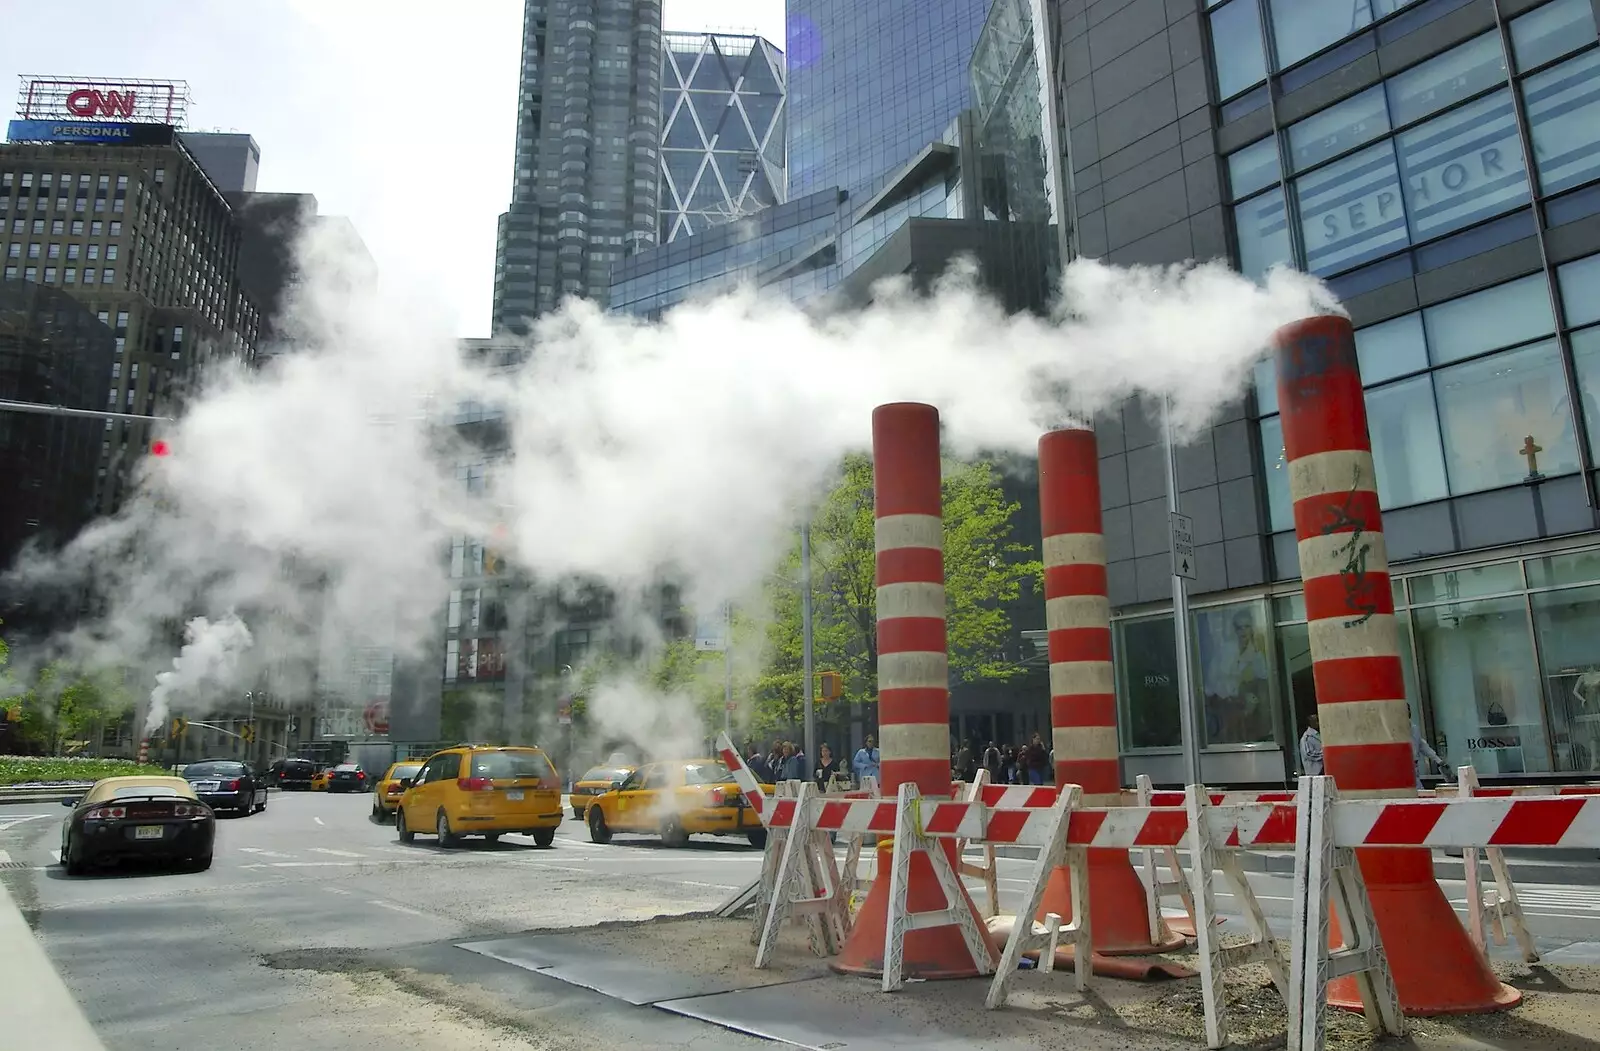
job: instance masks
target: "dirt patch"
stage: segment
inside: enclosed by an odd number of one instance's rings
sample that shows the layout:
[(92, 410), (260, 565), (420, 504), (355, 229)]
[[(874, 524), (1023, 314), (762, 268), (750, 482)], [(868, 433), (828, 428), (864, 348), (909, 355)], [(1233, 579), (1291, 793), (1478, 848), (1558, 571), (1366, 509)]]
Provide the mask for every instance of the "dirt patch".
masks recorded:
[(662, 918), (644, 923), (611, 924), (583, 931), (584, 944), (598, 952), (607, 952), (679, 971), (728, 979), (730, 987), (775, 984), (830, 973), (827, 960), (816, 956), (810, 949), (806, 928), (789, 923), (782, 925), (771, 965), (760, 972), (753, 967), (757, 947), (751, 940), (754, 920), (701, 917)]

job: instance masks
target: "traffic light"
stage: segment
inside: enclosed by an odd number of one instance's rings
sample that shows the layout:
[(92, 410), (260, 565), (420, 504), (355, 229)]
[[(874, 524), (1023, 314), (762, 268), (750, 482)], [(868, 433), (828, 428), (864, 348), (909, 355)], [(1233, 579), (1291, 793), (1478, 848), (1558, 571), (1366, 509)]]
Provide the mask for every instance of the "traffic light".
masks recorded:
[(842, 695), (842, 678), (839, 672), (825, 671), (819, 674), (819, 692), (822, 700), (831, 701), (839, 699)]
[(6, 708), (5, 718), (7, 722), (16, 723), (22, 721), (22, 710), (19, 704)]
[(253, 723), (246, 723), (242, 728), (240, 738), (246, 743), (253, 743), (256, 739), (256, 732)]
[(176, 716), (171, 720), (170, 735), (175, 738), (184, 736), (186, 733), (188, 722), (186, 718), (181, 716)]
[(159, 457), (168, 457), (171, 453), (171, 447), (167, 441), (160, 439), (153, 440), (149, 447), (149, 451), (152, 456)]

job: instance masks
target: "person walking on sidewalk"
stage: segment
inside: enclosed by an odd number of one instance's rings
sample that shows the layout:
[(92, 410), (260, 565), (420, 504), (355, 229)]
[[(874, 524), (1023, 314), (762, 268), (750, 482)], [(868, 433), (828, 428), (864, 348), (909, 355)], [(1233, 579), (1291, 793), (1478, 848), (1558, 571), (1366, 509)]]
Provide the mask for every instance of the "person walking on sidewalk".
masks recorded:
[(1319, 719), (1317, 712), (1312, 712), (1306, 719), (1306, 728), (1300, 739), (1299, 746), (1302, 774), (1306, 776), (1320, 776), (1324, 774), (1324, 760)]
[(1424, 739), (1408, 703), (1408, 715), (1411, 719), (1412, 747), (1417, 789), (1422, 789), (1422, 778), (1430, 769), (1430, 764), (1435, 765), (1443, 772), (1448, 773), (1448, 766), (1428, 742)]
[(874, 735), (866, 734), (864, 746), (855, 753), (852, 763), (852, 768), (858, 784), (863, 784), (866, 777), (880, 778), (880, 753)]
[(1032, 736), (1031, 740), (1026, 749), (1025, 759), (1027, 771), (1027, 782), (1032, 785), (1044, 785), (1047, 761), (1047, 752), (1042, 743), (1041, 735), (1035, 732)]

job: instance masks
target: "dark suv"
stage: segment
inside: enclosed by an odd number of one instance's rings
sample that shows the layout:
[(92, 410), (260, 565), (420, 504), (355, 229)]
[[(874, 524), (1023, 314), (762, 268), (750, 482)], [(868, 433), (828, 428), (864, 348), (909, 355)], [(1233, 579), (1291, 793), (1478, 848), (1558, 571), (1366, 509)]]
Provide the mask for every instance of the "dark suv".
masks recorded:
[(309, 759), (295, 758), (287, 758), (274, 761), (268, 769), (266, 780), (268, 784), (284, 790), (296, 789), (309, 791), (317, 770), (316, 764)]

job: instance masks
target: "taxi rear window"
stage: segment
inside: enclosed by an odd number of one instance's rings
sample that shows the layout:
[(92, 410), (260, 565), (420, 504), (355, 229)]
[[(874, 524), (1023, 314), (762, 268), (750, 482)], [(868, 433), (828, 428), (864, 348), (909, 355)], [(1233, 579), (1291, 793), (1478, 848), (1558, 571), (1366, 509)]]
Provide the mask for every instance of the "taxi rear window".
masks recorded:
[(579, 780), (586, 781), (619, 781), (625, 778), (628, 772), (624, 770), (606, 767), (596, 767), (587, 771)]
[(554, 770), (548, 759), (538, 751), (507, 751), (479, 752), (473, 754), (471, 776), (495, 779), (538, 778), (554, 777)]
[(716, 763), (714, 764), (690, 764), (685, 767), (685, 783), (690, 785), (731, 783), (734, 779), (725, 764)]

